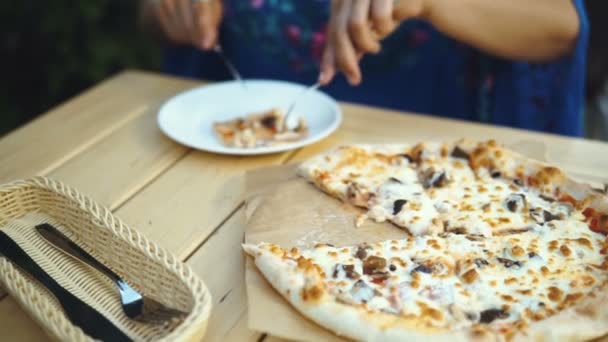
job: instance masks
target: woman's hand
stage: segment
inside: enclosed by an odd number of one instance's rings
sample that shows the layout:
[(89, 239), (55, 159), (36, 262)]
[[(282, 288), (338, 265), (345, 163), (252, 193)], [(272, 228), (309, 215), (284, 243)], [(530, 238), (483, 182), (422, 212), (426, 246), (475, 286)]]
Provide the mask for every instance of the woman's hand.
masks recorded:
[(566, 55), (571, 52), (576, 43), (580, 28), (580, 21), (572, 0), (463, 0), (457, 1), (435, 0), (333, 0), (327, 42), (321, 63), (321, 70), (319, 81), (323, 84), (329, 83), (337, 71), (343, 72), (350, 84), (355, 85), (361, 83), (361, 73), (358, 62), (365, 53), (377, 53), (380, 48), (380, 40), (393, 31), (401, 21), (411, 18), (420, 18), (429, 22), (439, 31), (452, 38), (481, 50), (489, 54), (503, 58), (536, 62), (550, 61)]
[(219, 27), (222, 17), (223, 9), (221, 0), (200, 0), (196, 1), (188, 0), (161, 0), (157, 1), (151, 0), (154, 13), (159, 24), (167, 38), (176, 43), (180, 43), (185, 44), (189, 43), (204, 50), (212, 49), (217, 43)]
[(331, 15), (328, 28), (328, 39), (321, 63), (321, 72), (319, 80), (322, 84), (328, 84), (335, 75), (336, 70), (343, 72), (350, 84), (355, 85), (360, 83), (362, 78), (358, 62), (365, 53), (378, 53), (380, 49), (380, 40), (394, 31), (400, 22), (406, 19), (421, 16), (425, 11), (426, 0), (332, 0)]

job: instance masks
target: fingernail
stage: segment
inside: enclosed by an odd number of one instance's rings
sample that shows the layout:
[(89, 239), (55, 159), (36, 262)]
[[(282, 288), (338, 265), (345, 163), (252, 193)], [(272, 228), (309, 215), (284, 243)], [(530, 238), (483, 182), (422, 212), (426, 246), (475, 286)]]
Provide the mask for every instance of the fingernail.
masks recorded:
[(323, 85), (327, 83), (327, 80), (328, 76), (326, 72), (322, 71), (319, 73), (318, 82)]
[(212, 47), (212, 39), (210, 35), (205, 35), (203, 38), (202, 45), (204, 49), (211, 49)]

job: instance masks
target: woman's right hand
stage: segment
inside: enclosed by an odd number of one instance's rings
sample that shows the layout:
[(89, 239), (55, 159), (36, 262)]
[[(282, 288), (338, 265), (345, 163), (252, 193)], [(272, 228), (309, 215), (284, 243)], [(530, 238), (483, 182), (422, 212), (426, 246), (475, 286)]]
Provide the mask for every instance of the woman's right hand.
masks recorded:
[(223, 10), (222, 0), (148, 0), (154, 2), (154, 12), (161, 27), (167, 38), (176, 43), (187, 44), (189, 43), (204, 50), (212, 49), (218, 40), (219, 26), (222, 18)]

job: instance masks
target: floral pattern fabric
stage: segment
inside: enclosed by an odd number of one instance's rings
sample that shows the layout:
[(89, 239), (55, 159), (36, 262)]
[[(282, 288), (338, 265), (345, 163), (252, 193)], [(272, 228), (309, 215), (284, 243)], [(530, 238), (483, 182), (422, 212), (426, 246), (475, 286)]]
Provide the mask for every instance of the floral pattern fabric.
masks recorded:
[[(583, 93), (585, 64), (588, 35), (588, 24), (582, 0), (573, 0), (578, 11), (581, 25), (576, 47), (569, 56), (547, 63), (529, 63), (496, 58), (444, 36), (427, 23), (413, 20), (405, 22), (382, 43), (383, 47), (379, 54), (364, 57), (362, 61), (363, 81), (360, 86), (350, 87), (341, 76), (323, 90), (339, 100), (361, 103), (395, 109), (575, 136), (581, 135), (583, 128)], [(225, 14), (220, 33), (220, 41), (225, 51), (244, 77), (253, 78), (281, 79), (307, 84), (315, 83), (318, 73), (318, 67), (326, 37), (326, 28), (329, 12), (329, 0), (225, 0)], [(216, 55), (187, 46), (173, 46), (165, 48), (164, 71), (177, 75), (217, 80), (229, 79), (229, 75)]]

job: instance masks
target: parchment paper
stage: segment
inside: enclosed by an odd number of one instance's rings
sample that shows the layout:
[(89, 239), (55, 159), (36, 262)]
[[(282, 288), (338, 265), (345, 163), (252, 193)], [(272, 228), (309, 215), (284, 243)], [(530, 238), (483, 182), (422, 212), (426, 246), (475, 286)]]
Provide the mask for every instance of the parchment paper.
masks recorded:
[[(285, 248), (297, 247), (302, 248), (312, 247), (316, 243), (321, 242), (341, 246), (403, 238), (408, 233), (389, 223), (379, 224), (368, 220), (360, 227), (355, 227), (356, 216), (362, 212), (323, 193), (296, 175), (296, 164), (252, 170), (246, 174), (246, 217), (247, 223), (245, 240), (249, 243), (269, 242), (278, 244)], [(332, 333), (299, 314), (286, 300), (271, 287), (255, 266), (251, 258), (247, 257), (246, 275), (248, 300), (249, 320), (248, 324), (250, 329), (267, 333), (271, 335), (297, 341), (343, 341)], [(544, 144), (537, 142), (522, 141), (507, 147), (534, 159), (545, 161), (546, 150)]]

